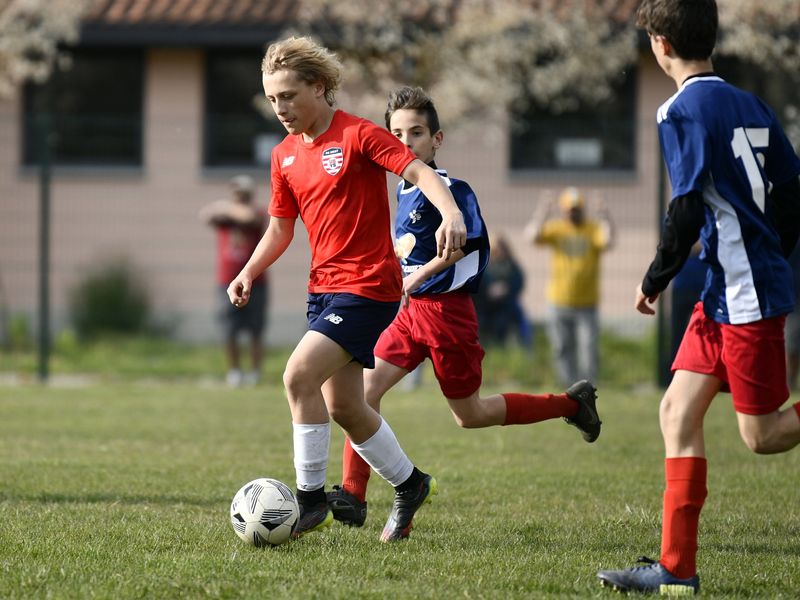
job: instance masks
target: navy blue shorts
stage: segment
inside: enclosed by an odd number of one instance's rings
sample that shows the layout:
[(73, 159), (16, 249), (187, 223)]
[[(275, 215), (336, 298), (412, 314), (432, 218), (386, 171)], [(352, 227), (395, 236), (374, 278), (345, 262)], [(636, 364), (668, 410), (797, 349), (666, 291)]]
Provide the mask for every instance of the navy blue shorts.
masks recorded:
[(399, 302), (382, 302), (347, 293), (330, 293), (326, 294), (308, 294), (307, 318), (309, 329), (321, 333), (341, 346), (366, 368), (373, 368), (375, 364), (373, 350), (380, 335), (395, 317), (399, 308)]

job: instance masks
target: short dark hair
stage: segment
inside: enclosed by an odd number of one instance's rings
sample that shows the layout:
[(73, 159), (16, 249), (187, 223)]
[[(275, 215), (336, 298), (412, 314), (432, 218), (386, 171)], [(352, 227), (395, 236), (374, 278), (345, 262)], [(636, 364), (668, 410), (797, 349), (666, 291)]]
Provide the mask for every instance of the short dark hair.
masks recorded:
[(636, 13), (636, 26), (644, 29), (651, 35), (662, 35), (668, 40), (678, 57), (685, 60), (705, 60), (710, 57), (715, 47), (718, 27), (718, 14), (716, 0), (643, 0)]
[(385, 121), (387, 129), (391, 129), (390, 124), (391, 117), (394, 112), (401, 109), (415, 110), (425, 114), (428, 126), (431, 134), (437, 133), (440, 129), (439, 117), (433, 101), (423, 89), (419, 87), (404, 86), (396, 89), (390, 92), (387, 107), (385, 114)]

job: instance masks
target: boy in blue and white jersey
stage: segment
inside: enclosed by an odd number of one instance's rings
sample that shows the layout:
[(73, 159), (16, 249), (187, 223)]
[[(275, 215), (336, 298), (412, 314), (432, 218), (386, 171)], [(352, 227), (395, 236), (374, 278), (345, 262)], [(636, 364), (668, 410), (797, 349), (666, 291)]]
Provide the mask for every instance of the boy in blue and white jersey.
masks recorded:
[[(426, 278), (413, 290), (413, 295), (446, 293), (457, 290), (472, 293), (477, 292), (481, 278), (489, 259), (489, 239), (475, 194), (466, 182), (448, 177), (446, 170), (437, 168), (430, 162), (448, 186), (464, 216), (467, 232), (467, 244), (462, 250), (462, 257)], [(397, 195), (398, 203), (395, 224), (395, 250), (401, 262), (401, 267), (404, 278), (414, 274), (437, 257), (435, 234), (442, 219), (431, 210), (431, 205), (421, 190), (405, 181), (398, 183)]]
[(715, 395), (722, 390), (731, 393), (742, 439), (752, 451), (762, 454), (786, 452), (800, 443), (800, 403), (780, 411), (789, 394), (785, 369), (784, 320), (795, 304), (791, 270), (785, 258), (796, 244), (800, 225), (800, 162), (771, 109), (758, 98), (731, 85), (714, 74), (710, 58), (716, 41), (718, 18), (715, 0), (644, 0), (637, 13), (637, 25), (647, 31), (655, 58), (664, 72), (674, 80), (679, 90), (657, 110), (658, 132), (672, 186), (672, 198), (656, 255), (636, 293), (635, 308), (643, 314), (654, 315), (653, 303), (682, 266), (698, 236), (702, 245), (700, 257), (709, 267), (705, 288), (692, 316), (672, 366), (674, 377), (660, 405), (660, 424), (665, 447), (666, 487), (663, 500), (661, 558), (643, 567), (597, 573), (602, 583), (620, 590), (665, 594), (696, 593), (699, 589), (696, 562), (699, 516), (708, 491), (703, 419)]
[[(447, 257), (438, 257), (435, 233), (443, 221), (420, 189), (405, 180), (397, 186), (398, 208), (395, 221), (396, 251), (403, 269), (403, 299), (401, 309), (391, 324), (381, 335), (374, 349), (375, 369), (365, 371), (365, 393), (369, 404), (378, 410), (383, 395), (425, 359), (430, 357), (437, 380), (457, 423), (466, 428), (532, 423), (562, 417), (580, 430), (585, 441), (594, 442), (600, 434), (601, 423), (595, 407), (596, 391), (589, 381), (574, 383), (565, 393), (536, 395), (511, 393), (480, 397), (483, 351), (478, 339), (478, 322), (470, 293), (476, 291), (489, 257), (488, 236), (475, 193), (466, 182), (448, 177), (445, 171), (437, 170), (447, 184), (463, 215), (467, 230), (467, 243)], [(436, 169), (434, 158), (443, 140), (437, 112), (431, 99), (419, 88), (403, 87), (391, 93), (386, 114), (386, 127), (412, 150), (419, 159)], [(328, 493), (328, 500), (336, 519), (350, 525), (361, 526), (366, 518), (366, 492), (370, 469), (346, 440), (343, 455), (343, 486)]]

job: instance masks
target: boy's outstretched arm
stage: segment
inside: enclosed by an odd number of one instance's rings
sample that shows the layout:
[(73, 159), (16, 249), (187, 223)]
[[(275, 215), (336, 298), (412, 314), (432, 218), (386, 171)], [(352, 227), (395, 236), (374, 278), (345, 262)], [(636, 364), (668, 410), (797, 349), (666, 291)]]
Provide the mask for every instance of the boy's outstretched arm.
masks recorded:
[(449, 258), (440, 257), (436, 257), (412, 273), (403, 277), (402, 304), (403, 307), (408, 307), (410, 295), (422, 285), (427, 279), (451, 266), (466, 255), (464, 249), (458, 249), (451, 254)]
[(231, 303), (238, 307), (244, 307), (249, 301), (253, 280), (278, 259), (288, 247), (293, 239), (296, 218), (285, 218), (271, 217), (266, 231), (262, 237), (250, 258), (239, 274), (229, 285), (227, 292)]
[(401, 175), (405, 180), (417, 185), (429, 201), (435, 206), (442, 216), (442, 223), (436, 232), (437, 248), (437, 255), (448, 259), (453, 252), (463, 247), (467, 240), (467, 232), (463, 216), (456, 203), (449, 189), (441, 177), (432, 169), (420, 160), (415, 158), (404, 170)]

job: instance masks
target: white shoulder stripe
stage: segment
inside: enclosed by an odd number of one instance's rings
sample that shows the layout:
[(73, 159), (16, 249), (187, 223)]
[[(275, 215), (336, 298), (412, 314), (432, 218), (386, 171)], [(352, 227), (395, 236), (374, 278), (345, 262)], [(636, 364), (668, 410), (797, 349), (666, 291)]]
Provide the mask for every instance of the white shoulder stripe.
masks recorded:
[(715, 75), (714, 76), (698, 77), (691, 78), (684, 82), (675, 94), (674, 94), (660, 106), (657, 112), (657, 121), (659, 124), (667, 119), (669, 109), (673, 103), (684, 90), (689, 86), (695, 83), (706, 81), (724, 81), (723, 79)]
[[(412, 193), (417, 191), (418, 186), (412, 186), (406, 189), (403, 188), (403, 181), (400, 181), (398, 185), (398, 193), (402, 195)], [(452, 186), (452, 182), (448, 176), (447, 171), (443, 169), (436, 169), (435, 171), (444, 181), (448, 187), (448, 188)]]

